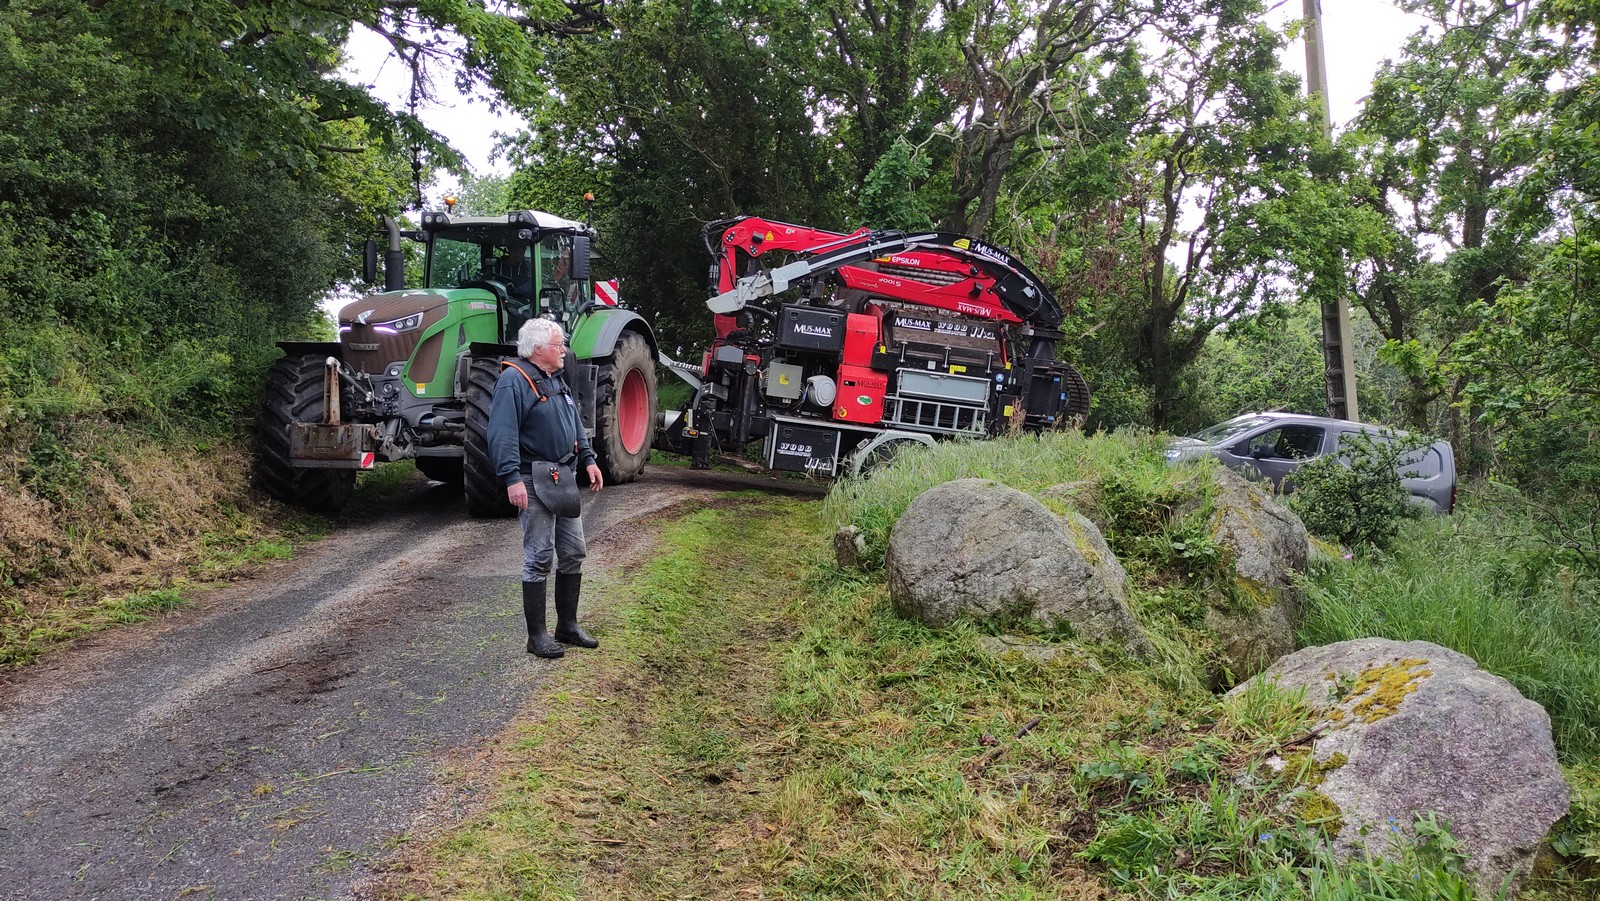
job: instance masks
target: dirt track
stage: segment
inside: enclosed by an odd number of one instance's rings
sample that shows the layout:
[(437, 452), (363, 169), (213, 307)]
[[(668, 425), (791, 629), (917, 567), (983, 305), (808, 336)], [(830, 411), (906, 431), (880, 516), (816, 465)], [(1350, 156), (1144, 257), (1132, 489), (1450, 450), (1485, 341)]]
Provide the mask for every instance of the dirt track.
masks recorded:
[[(202, 594), (193, 609), (92, 637), (0, 682), (0, 898), (284, 899), (345, 897), (442, 792), (438, 776), (501, 728), (556, 665), (524, 654), (517, 584), (520, 548), (514, 522), (468, 520), (456, 491), (418, 482), (381, 514), (344, 527), (294, 560), (251, 580)], [(815, 485), (657, 467), (638, 483), (608, 489), (585, 501), (591, 573), (648, 557), (655, 521), (730, 490), (754, 487), (815, 493)], [(603, 598), (586, 606), (602, 640), (606, 615)]]

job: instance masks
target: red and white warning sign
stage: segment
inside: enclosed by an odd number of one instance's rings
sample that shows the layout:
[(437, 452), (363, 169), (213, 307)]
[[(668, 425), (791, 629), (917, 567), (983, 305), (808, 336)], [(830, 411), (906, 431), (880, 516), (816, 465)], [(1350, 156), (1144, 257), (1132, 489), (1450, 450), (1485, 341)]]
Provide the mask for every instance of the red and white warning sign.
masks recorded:
[(617, 278), (605, 281), (599, 281), (594, 284), (595, 294), (595, 299), (598, 303), (609, 306), (617, 306), (619, 301), (619, 283)]

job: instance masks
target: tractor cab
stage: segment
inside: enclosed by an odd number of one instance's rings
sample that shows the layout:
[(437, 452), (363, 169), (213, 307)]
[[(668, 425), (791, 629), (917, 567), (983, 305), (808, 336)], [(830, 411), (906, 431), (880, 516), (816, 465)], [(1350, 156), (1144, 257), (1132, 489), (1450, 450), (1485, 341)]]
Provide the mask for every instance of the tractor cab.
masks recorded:
[(440, 211), (423, 214), (422, 233), (426, 244), (425, 285), (429, 290), (480, 289), (493, 295), (498, 315), (498, 336), (501, 343), (514, 343), (517, 330), (529, 319), (543, 314), (563, 324), (569, 331), (592, 297), (589, 275), (592, 232), (586, 224), (541, 212), (521, 211), (502, 217), (454, 217)]

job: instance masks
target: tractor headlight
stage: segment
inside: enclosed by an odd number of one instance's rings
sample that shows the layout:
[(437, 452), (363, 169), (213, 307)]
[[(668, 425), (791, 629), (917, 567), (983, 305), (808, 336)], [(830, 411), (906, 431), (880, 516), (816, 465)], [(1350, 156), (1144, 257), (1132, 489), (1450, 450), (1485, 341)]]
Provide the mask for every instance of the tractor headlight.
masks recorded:
[(403, 318), (374, 326), (375, 331), (387, 333), (400, 333), (418, 328), (422, 323), (423, 313), (419, 312)]

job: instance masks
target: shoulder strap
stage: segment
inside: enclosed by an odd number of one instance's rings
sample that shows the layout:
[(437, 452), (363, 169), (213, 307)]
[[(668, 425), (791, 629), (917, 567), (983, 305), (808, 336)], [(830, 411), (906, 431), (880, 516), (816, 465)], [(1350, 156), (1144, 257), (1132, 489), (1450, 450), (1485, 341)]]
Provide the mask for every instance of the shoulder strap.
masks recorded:
[(544, 402), (549, 398), (540, 390), (532, 377), (516, 362), (507, 360), (508, 361), (501, 361), (499, 365), (503, 368), (508, 367), (515, 369), (525, 378), (536, 396), (538, 402)]

